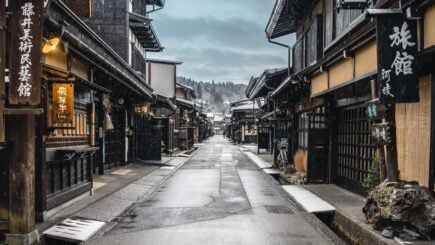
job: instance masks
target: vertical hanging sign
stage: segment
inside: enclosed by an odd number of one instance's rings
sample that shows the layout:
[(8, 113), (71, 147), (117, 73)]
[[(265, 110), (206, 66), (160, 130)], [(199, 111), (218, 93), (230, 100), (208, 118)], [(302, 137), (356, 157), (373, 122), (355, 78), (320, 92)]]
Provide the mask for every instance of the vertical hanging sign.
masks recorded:
[(58, 123), (62, 124), (66, 123), (73, 124), (74, 106), (74, 85), (71, 83), (54, 83), (52, 86), (52, 91), (53, 121), (53, 125)]
[(40, 61), (41, 57), (42, 27), (43, 21), (43, 1), (39, 0), (15, 0), (10, 3), (12, 5), (13, 17), (11, 27), (11, 46), (12, 54), (10, 60), (10, 66), (9, 103), (15, 105), (36, 105), (40, 104), (40, 91), (41, 69)]
[(417, 67), (417, 56), (418, 52), (417, 41), (417, 22), (414, 20), (409, 20), (403, 15), (398, 14), (396, 15), (382, 15), (377, 17), (377, 40), (378, 62), (378, 78), (380, 85), (380, 101), (385, 104), (397, 103), (410, 103), (419, 101), (419, 93)]

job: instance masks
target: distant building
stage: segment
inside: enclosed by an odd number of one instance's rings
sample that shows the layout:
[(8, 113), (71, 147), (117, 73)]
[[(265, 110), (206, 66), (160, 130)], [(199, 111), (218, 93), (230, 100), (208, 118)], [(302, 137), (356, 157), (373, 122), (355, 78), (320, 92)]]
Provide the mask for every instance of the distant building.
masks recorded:
[(239, 101), (230, 103), (230, 121), (227, 125), (226, 129), (226, 134), (233, 142), (238, 143), (257, 143), (257, 127), (255, 117), (255, 115), (258, 110), (258, 106), (253, 102), (249, 100), (243, 100)]

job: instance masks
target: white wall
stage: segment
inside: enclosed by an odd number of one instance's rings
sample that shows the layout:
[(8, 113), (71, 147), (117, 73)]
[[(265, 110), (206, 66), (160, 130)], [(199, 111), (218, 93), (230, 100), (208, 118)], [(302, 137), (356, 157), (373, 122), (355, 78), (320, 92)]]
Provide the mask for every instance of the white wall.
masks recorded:
[(151, 68), (147, 70), (148, 74), (152, 78), (148, 82), (155, 91), (160, 95), (171, 98), (175, 97), (175, 83), (176, 69), (176, 65), (171, 64), (151, 63), (149, 67), (147, 64), (147, 68)]

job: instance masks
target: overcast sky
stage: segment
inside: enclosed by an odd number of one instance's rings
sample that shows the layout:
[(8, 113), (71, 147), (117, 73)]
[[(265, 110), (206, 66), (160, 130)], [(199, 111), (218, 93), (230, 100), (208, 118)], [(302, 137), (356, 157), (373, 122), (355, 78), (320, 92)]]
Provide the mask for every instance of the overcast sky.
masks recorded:
[[(178, 75), (192, 78), (201, 81), (210, 81), (214, 79), (216, 82), (231, 81), (238, 83), (247, 83), (252, 75), (257, 76), (266, 68), (287, 67), (287, 49), (271, 44), (267, 41), (264, 31), (276, 0), (167, 0), (164, 9), (152, 14), (153, 25), (162, 44), (166, 48), (160, 53), (147, 53), (148, 57), (176, 60), (184, 62), (178, 69)], [(280, 41), (290, 40), (286, 38)]]

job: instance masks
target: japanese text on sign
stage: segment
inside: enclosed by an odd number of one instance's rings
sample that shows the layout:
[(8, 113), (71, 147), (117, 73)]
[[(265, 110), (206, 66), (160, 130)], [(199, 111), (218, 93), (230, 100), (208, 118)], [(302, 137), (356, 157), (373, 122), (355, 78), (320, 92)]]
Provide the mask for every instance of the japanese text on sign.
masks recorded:
[(53, 86), (52, 93), (53, 99), (52, 97), (53, 109), (53, 124), (60, 123), (73, 123), (74, 103), (74, 88), (73, 84), (65, 83), (54, 83)]
[(20, 37), (19, 47), (20, 55), (20, 63), (21, 65), (19, 71), (19, 78), (20, 84), (17, 90), (20, 97), (29, 97), (31, 94), (32, 85), (28, 83), (31, 78), (31, 70), (32, 62), (30, 58), (30, 55), (33, 48), (33, 41), (34, 37), (30, 35), (31, 27), (33, 23), (31, 17), (35, 14), (33, 10), (34, 10), (34, 5), (30, 2), (26, 2), (21, 8), (22, 10), (23, 20), (21, 24), (23, 27), (23, 33)]
[(372, 124), (371, 127), (371, 135), (372, 143), (377, 146), (381, 146), (390, 144), (391, 142), (391, 135), (390, 133), (391, 127), (389, 124), (385, 123), (380, 123), (382, 124)]
[(403, 16), (399, 15), (393, 16), (381, 16), (377, 18), (378, 65), (380, 88), (380, 98), (383, 103), (406, 102), (413, 102), (418, 101), (418, 87), (416, 71), (416, 63), (417, 47), (416, 43), (417, 37), (416, 22), (408, 20)]
[(9, 103), (15, 105), (19, 104), (24, 105), (39, 105), (41, 99), (40, 94), (41, 64), (41, 50), (42, 42), (43, 2), (39, 0), (15, 0), (10, 3), (12, 11), (11, 32), (11, 36), (10, 40), (11, 46), (11, 53), (17, 55), (11, 55), (10, 60), (10, 81), (8, 99), (9, 97)]

